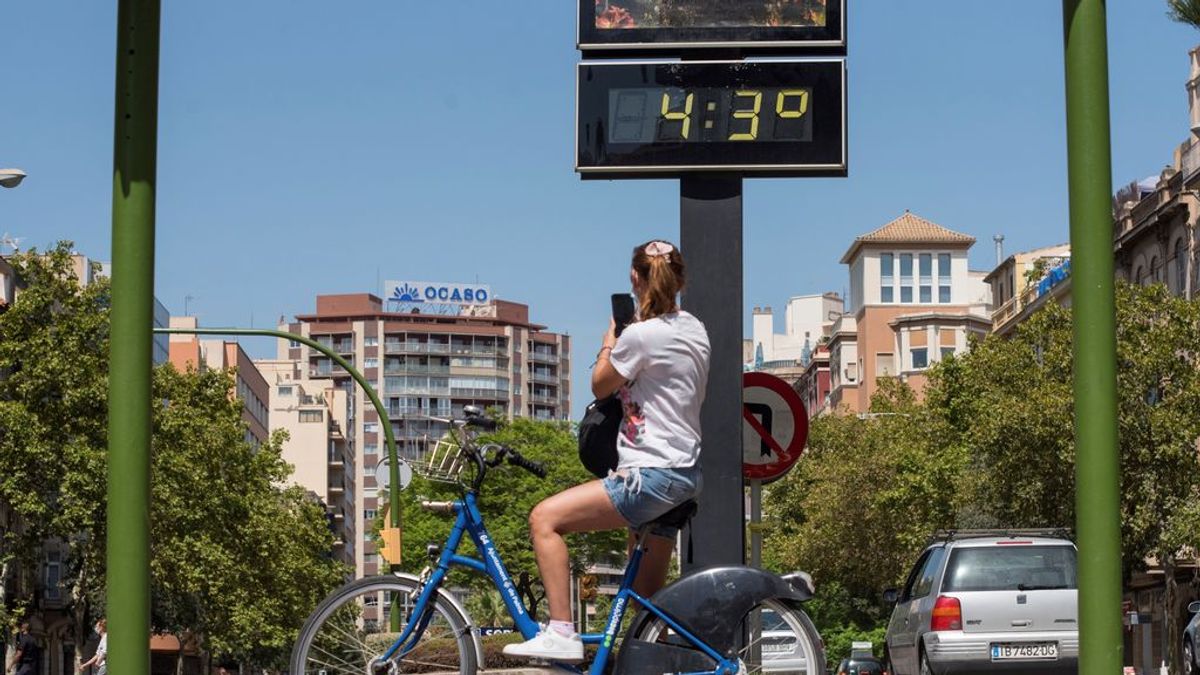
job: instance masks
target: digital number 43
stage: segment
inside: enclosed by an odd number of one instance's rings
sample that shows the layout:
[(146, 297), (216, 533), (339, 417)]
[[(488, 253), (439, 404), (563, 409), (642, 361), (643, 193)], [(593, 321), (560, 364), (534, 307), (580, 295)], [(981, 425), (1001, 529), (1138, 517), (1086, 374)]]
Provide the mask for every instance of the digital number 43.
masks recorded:
[[(744, 131), (731, 132), (728, 136), (728, 141), (752, 141), (758, 138), (759, 121), (762, 105), (763, 92), (758, 90), (740, 90), (734, 93), (734, 103), (731, 117), (737, 120), (749, 120), (749, 127)], [(793, 119), (802, 117), (808, 112), (809, 102), (809, 90), (780, 90), (776, 97), (775, 115), (780, 119)], [(683, 110), (672, 110), (670, 93), (664, 92), (662, 96), (661, 115), (664, 120), (682, 122), (681, 137), (685, 140), (689, 138), (695, 94), (691, 92), (685, 96)], [(738, 109), (738, 101), (747, 99), (752, 103), (749, 109)]]

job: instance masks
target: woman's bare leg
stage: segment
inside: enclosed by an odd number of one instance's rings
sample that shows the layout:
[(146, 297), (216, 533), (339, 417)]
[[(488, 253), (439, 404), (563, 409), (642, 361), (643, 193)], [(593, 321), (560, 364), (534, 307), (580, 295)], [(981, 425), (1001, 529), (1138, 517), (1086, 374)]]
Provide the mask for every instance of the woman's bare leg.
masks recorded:
[[(664, 586), (668, 572), (671, 558), (674, 552), (675, 540), (670, 538), (649, 534), (647, 538), (646, 547), (642, 557), (637, 576), (634, 581), (633, 590), (643, 597), (648, 598)], [(636, 543), (636, 533), (630, 532), (628, 543), (628, 559), (632, 558), (633, 547)]]
[(628, 526), (609, 498), (601, 480), (595, 480), (559, 493), (540, 502), (529, 515), (531, 537), (549, 608), (550, 620), (571, 621), (569, 582), (569, 558), (563, 535), (568, 533), (617, 529)]

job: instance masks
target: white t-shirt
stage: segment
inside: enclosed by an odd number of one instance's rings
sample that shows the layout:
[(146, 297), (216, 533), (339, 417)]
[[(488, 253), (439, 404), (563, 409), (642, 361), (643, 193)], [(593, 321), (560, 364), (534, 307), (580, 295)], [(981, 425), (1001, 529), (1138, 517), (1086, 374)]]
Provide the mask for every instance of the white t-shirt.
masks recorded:
[(615, 370), (629, 382), (617, 391), (623, 407), (623, 418), (618, 438), (619, 468), (648, 467), (679, 468), (692, 466), (697, 462), (701, 447), (700, 411), (705, 395), (709, 366), (710, 346), (705, 326), (689, 313), (680, 311), (629, 325), (622, 333), (610, 354), (610, 361)]
[(96, 653), (102, 655), (98, 663), (99, 664), (106, 662), (107, 642), (107, 633), (105, 632), (101, 637), (100, 641), (97, 647)]

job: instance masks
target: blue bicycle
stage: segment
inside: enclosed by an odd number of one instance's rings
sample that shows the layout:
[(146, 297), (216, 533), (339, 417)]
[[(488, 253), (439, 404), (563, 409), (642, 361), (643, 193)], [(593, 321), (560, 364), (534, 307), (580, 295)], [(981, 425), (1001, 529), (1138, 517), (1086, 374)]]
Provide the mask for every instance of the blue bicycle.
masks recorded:
[[(357, 580), (339, 589), (319, 605), (303, 627), (292, 654), (291, 675), (389, 675), (433, 672), (472, 675), (484, 665), (480, 632), (461, 603), (442, 586), (448, 572), (455, 566), (486, 574), (498, 590), (517, 630), (528, 640), (540, 627), (528, 612), (490, 537), (477, 504), (488, 472), (506, 462), (544, 479), (545, 470), (512, 448), (495, 445), (476, 446), (468, 429), (487, 430), (494, 425), (475, 409), (468, 409), (465, 420), (452, 421), (454, 442), (439, 443), (415, 469), (432, 480), (453, 481), (462, 488), (462, 497), (450, 502), (422, 502), (422, 508), (456, 518), (443, 547), (430, 547), (432, 563), (421, 575), (395, 573)], [(652, 522), (641, 529), (603, 632), (581, 635), (584, 644), (596, 646), (588, 671), (591, 675), (646, 673), (733, 675), (756, 673), (825, 675), (825, 658), (820, 636), (799, 605), (812, 597), (812, 582), (803, 574), (780, 576), (745, 566), (710, 568), (681, 578), (648, 599), (631, 590)], [(655, 521), (678, 527), (689, 521), (697, 505), (689, 501)], [(631, 601), (641, 607), (624, 639), (617, 635)], [(463, 536), (469, 536), (482, 558), (458, 555)], [(584, 673), (576, 665), (552, 664), (569, 672)], [(470, 481), (459, 479), (467, 467), (473, 469)]]

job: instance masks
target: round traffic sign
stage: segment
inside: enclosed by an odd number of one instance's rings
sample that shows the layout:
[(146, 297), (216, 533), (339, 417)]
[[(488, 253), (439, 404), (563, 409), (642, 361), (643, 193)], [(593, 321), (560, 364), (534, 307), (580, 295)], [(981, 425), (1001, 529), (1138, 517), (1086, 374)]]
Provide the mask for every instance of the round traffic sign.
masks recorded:
[(782, 379), (766, 373), (752, 372), (743, 374), (743, 476), (750, 480), (772, 481), (784, 475), (800, 457), (807, 441), (808, 419), (802, 400), (792, 387)]
[[(387, 489), (390, 484), (390, 466), (386, 457), (378, 462), (375, 472), (376, 481), (378, 486), (383, 489)], [(399, 459), (400, 490), (404, 490), (412, 480), (413, 474), (411, 467), (404, 459)]]

